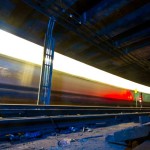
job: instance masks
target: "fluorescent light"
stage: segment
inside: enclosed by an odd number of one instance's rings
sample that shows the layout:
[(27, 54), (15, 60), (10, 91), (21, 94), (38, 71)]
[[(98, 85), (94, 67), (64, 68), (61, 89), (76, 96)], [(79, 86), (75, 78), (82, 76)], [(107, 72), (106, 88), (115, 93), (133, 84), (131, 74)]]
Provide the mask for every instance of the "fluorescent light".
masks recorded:
[[(54, 69), (60, 71), (77, 76), (94, 81), (99, 82), (100, 82), (111, 85), (126, 89), (134, 90), (136, 89), (140, 92), (146, 93), (150, 94), (150, 87), (139, 84), (122, 78), (117, 76), (98, 69), (94, 67), (87, 65), (81, 62), (77, 61), (73, 59), (55, 52), (54, 57)], [(23, 39), (4, 31), (0, 30), (0, 53), (4, 55), (5, 55), (26, 61), (32, 62), (32, 63), (40, 65), (42, 64), (43, 48), (43, 47)]]

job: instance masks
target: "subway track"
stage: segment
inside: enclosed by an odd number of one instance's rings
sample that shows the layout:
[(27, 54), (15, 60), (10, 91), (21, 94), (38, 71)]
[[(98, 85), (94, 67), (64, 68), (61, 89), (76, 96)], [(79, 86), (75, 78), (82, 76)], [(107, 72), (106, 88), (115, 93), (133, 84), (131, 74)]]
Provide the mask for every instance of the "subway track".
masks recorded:
[(70, 126), (75, 126), (77, 125), (84, 126), (87, 124), (99, 125), (102, 123), (106, 122), (111, 119), (112, 119), (112, 121), (117, 119), (124, 120), (130, 120), (139, 116), (146, 115), (150, 115), (150, 107), (140, 108), (116, 107), (92, 107), (66, 106), (50, 106), (22, 105), (0, 105), (0, 137), (4, 138), (6, 134), (12, 134), (20, 132), (41, 131), (43, 134), (43, 132), (59, 130), (60, 128), (64, 128)]
[(115, 114), (122, 113), (145, 113), (150, 112), (150, 107), (136, 107), (138, 108), (132, 107), (112, 107), (104, 106), (100, 107), (78, 106), (52, 106), (34, 105), (0, 105), (0, 117), (27, 117), (46, 116), (53, 116), (72, 115), (83, 115), (102, 114), (112, 114), (117, 113)]

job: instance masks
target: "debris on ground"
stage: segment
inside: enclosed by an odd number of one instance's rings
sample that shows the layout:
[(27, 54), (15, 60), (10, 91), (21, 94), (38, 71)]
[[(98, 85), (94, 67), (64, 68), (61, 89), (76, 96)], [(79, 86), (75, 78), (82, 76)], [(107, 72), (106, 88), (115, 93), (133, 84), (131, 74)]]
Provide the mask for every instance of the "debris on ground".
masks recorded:
[(79, 128), (75, 127), (69, 127), (69, 131), (74, 132), (79, 131)]
[(83, 127), (83, 131), (82, 129), (83, 132), (89, 131), (87, 132), (92, 132), (93, 130), (91, 128), (87, 127)]
[[(66, 134), (65, 132), (60, 133), (56, 133), (55, 131), (48, 132), (47, 136), (44, 130), (39, 132), (38, 131), (25, 133), (20, 133), (19, 135), (22, 136), (29, 137), (31, 138), (26, 138), (22, 140), (2, 141), (0, 143), (0, 149), (15, 150), (25, 149), (34, 150), (125, 150), (126, 146), (122, 145), (111, 144), (111, 143), (105, 141), (106, 136), (110, 134), (112, 134), (116, 131), (124, 129), (128, 127), (136, 125), (136, 123), (125, 123), (127, 124), (122, 124), (106, 127), (95, 128), (91, 128), (89, 125), (85, 133), (82, 131), (83, 127), (76, 127), (72, 126), (71, 130), (75, 128), (79, 129), (78, 133), (77, 131), (68, 131), (71, 132)], [(65, 128), (62, 130), (66, 131), (70, 129), (69, 128)], [(88, 132), (88, 128), (92, 129), (92, 132)], [(19, 134), (12, 134), (14, 135), (18, 135)], [(39, 135), (40, 132), (42, 136)], [(41, 137), (39, 138), (37, 139), (36, 137)], [(4, 146), (4, 145), (8, 145), (9, 146)], [(12, 135), (10, 136), (14, 138)], [(42, 134), (45, 133), (44, 135)], [(133, 145), (135, 144), (134, 142)]]
[(65, 138), (65, 139), (58, 141), (58, 146), (63, 147), (70, 145), (70, 143), (74, 141), (74, 139)]
[(11, 141), (16, 141), (26, 139), (36, 138), (41, 136), (42, 135), (40, 131), (35, 131), (37, 132), (31, 132), (23, 133), (9, 134), (4, 136)]
[(40, 131), (36, 131), (38, 132), (28, 132), (21, 136), (21, 138), (33, 138), (40, 137), (42, 135)]
[(20, 136), (11, 134), (5, 136), (8, 137), (9, 140), (11, 141), (20, 140)]

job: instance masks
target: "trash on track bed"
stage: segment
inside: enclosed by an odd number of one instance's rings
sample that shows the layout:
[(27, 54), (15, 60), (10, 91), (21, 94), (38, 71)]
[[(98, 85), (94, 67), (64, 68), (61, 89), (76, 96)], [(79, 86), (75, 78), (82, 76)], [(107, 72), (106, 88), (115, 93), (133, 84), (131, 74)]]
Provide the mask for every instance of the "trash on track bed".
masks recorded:
[(122, 145), (112, 144), (105, 141), (106, 136), (115, 132), (116, 131), (127, 128), (129, 127), (138, 125), (138, 123), (125, 123), (123, 124), (115, 125), (107, 127), (94, 128), (88, 127), (84, 127), (78, 131), (75, 130), (79, 130), (72, 126), (67, 134), (66, 130), (62, 130), (59, 134), (53, 133), (48, 134), (38, 138), (24, 139), (20, 140), (4, 141), (0, 142), (0, 149), (13, 150), (125, 150), (126, 146)]

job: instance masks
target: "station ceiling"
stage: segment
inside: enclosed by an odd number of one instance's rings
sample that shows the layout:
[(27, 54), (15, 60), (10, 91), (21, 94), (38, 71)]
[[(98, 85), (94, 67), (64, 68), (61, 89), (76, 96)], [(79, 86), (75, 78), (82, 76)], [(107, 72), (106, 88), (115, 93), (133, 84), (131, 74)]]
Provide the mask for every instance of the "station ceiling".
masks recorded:
[(53, 33), (56, 42), (55, 51), (90, 65), (108, 72), (122, 77), (136, 82), (150, 86), (150, 0), (4, 0), (0, 2), (0, 27), (5, 30), (31, 41), (38, 44), (43, 45), (49, 17), (54, 16), (56, 21)]

